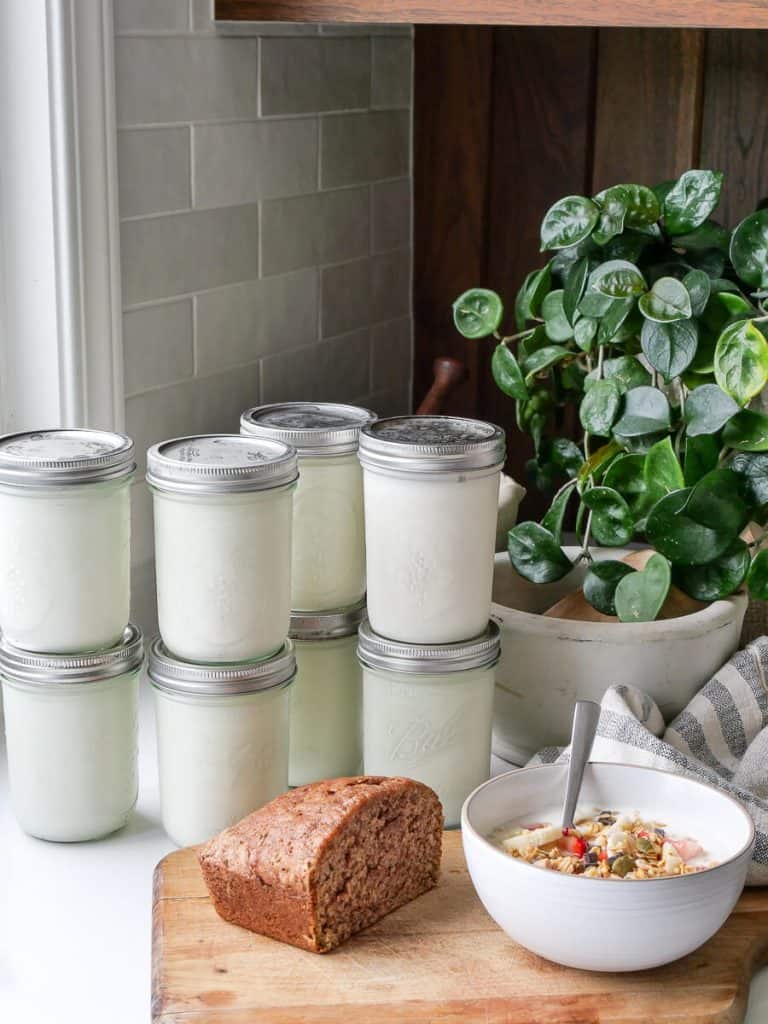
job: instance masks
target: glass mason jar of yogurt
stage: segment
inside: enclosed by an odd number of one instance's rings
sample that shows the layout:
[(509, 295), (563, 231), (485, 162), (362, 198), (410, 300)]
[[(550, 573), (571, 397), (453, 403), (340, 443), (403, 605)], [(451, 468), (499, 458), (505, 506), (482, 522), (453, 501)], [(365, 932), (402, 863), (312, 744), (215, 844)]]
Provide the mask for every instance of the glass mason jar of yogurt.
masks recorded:
[(469, 793), (489, 776), (494, 685), (494, 667), (500, 655), (500, 630), (494, 622), (487, 623), (485, 632), (471, 640), (447, 645), (422, 645), (394, 642), (377, 635), (366, 621), (359, 630), (358, 654), (363, 667), (363, 761), (365, 774), (411, 777), (432, 787), (441, 799), (447, 828), (459, 825), (462, 804)]
[(206, 435), (165, 441), (148, 449), (147, 480), (154, 493), (155, 548), (159, 629), (167, 648), (179, 657), (192, 662), (238, 662), (267, 657), (281, 648), (289, 628), (292, 500), (298, 472), (295, 450), (278, 441), (233, 435)]
[(66, 653), (110, 648), (121, 640), (130, 612), (130, 483), (135, 466), (133, 441), (121, 434), (87, 429), (59, 429), (6, 435), (0, 439), (0, 627), (7, 642), (28, 651)]
[(169, 837), (181, 847), (202, 842), (288, 789), (290, 685), (296, 671), (293, 647), (289, 640), (274, 657), (258, 662), (224, 665), (194, 665), (171, 656), (161, 639), (156, 637), (150, 648), (148, 672), (154, 691), (157, 728), (162, 824)]
[(452, 643), (476, 636), (486, 629), (490, 611), (500, 471), (506, 455), (503, 430), (483, 421), (441, 416), (383, 418), (361, 430), (359, 456), (364, 472), (368, 615), (373, 629), (380, 635), (405, 642), (439, 644)]
[(246, 411), (241, 418), (241, 433), (279, 440), (296, 448), (299, 460), (300, 476), (293, 507), (292, 610), (318, 611), (349, 606), (361, 600), (365, 593), (365, 561), (362, 474), (356, 454), (360, 429), (375, 419), (375, 414), (363, 408), (329, 403), (303, 403), (298, 402), (257, 407)]
[(52, 655), (23, 651), (9, 644), (4, 636), (0, 642), (0, 672), (4, 699), (11, 805), (23, 830), (33, 836), (51, 841), (72, 842), (102, 838), (125, 825), (137, 798), (137, 714), (139, 675), (143, 657), (142, 636), (136, 625), (124, 627), (121, 643), (109, 649), (75, 655)]
[(360, 774), (362, 762), (362, 698), (361, 671), (356, 652), (358, 626), (365, 612), (365, 601), (348, 608), (314, 614), (292, 612), (290, 634), (294, 642), (297, 665), (297, 677), (291, 691), (291, 716), (289, 784), (295, 786), (323, 779)]

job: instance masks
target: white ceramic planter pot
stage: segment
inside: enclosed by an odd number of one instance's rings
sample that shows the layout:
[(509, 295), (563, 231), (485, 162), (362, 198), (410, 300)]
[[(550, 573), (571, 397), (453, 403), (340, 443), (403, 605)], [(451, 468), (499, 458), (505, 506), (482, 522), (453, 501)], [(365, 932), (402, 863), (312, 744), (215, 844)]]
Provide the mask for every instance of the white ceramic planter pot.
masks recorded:
[[(736, 649), (747, 604), (747, 595), (741, 594), (710, 604), (701, 611), (675, 619), (633, 624), (582, 622), (547, 618), (540, 614), (581, 584), (586, 569), (582, 563), (560, 581), (540, 586), (527, 582), (514, 571), (505, 552), (495, 556), (492, 616), (502, 630), (502, 657), (497, 667), (494, 712), (493, 753), (515, 764), (523, 764), (541, 747), (566, 744), (568, 740), (573, 704), (576, 699), (600, 700), (607, 687), (614, 684), (627, 684), (639, 687), (655, 699), (666, 721), (681, 711), (695, 693)], [(625, 557), (626, 549), (593, 551), (599, 559)], [(578, 549), (565, 549), (574, 558)]]

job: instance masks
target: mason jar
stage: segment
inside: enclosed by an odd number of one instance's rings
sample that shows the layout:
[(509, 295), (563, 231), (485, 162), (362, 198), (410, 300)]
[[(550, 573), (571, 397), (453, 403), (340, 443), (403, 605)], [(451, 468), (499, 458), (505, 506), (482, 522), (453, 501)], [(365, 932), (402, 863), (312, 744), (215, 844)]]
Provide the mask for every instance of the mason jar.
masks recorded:
[(383, 418), (361, 430), (359, 453), (364, 472), (368, 615), (373, 629), (382, 636), (409, 643), (432, 644), (452, 643), (476, 636), (486, 629), (490, 611), (500, 471), (505, 458), (505, 438), (501, 429), (483, 421), (439, 416)]
[(395, 643), (375, 633), (367, 621), (360, 626), (358, 652), (363, 668), (363, 769), (365, 774), (413, 777), (434, 789), (441, 801), (447, 828), (459, 825), (462, 804), (470, 792), (489, 777), (495, 665), (500, 655), (500, 628), (490, 621), (481, 635), (460, 643), (443, 645)]
[(167, 834), (179, 847), (201, 843), (288, 789), (289, 725), (290, 685), (295, 675), (295, 660), (291, 641), (287, 641), (277, 654), (265, 661), (226, 665), (197, 665), (184, 662), (170, 654), (160, 637), (155, 639), (150, 648), (148, 673), (153, 686), (156, 715), (162, 824)]
[(137, 799), (137, 718), (139, 675), (143, 657), (142, 636), (137, 626), (125, 626), (120, 643), (109, 649), (75, 655), (38, 654), (13, 647), (4, 636), (0, 641), (0, 670), (4, 700), (11, 806), (23, 830), (34, 837), (52, 841), (71, 842), (102, 838), (125, 825)]
[(365, 409), (341, 404), (298, 402), (257, 407), (246, 411), (241, 418), (241, 433), (279, 440), (294, 447), (298, 453), (300, 476), (293, 507), (293, 547), (291, 609), (303, 611), (319, 611), (349, 606), (361, 600), (365, 593), (365, 561), (362, 476), (357, 454), (359, 430), (374, 419), (376, 415)]
[(129, 617), (130, 595), (130, 482), (135, 468), (133, 442), (125, 436), (105, 431), (81, 429), (60, 429), (4, 435), (0, 440), (0, 627), (8, 644), (33, 652), (69, 653), (109, 648), (119, 642)]
[(291, 530), (293, 493), (298, 475), (295, 450), (278, 441), (231, 435), (206, 435), (166, 441), (149, 448), (146, 477), (154, 496), (155, 550), (159, 631), (167, 648), (177, 656), (192, 662), (238, 662), (267, 657), (280, 649), (288, 631), (290, 615)]
[(356, 654), (358, 626), (365, 612), (365, 601), (348, 608), (313, 614), (292, 612), (290, 634), (294, 643), (298, 675), (291, 691), (290, 761), (289, 780), (291, 787), (319, 780), (360, 774), (362, 763), (362, 693), (360, 665)]

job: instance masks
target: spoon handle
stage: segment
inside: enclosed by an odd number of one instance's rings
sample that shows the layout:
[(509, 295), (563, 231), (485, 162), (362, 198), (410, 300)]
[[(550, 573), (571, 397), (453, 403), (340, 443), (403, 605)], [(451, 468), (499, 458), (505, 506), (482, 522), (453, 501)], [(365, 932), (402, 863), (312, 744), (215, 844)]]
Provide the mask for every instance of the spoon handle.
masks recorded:
[(583, 700), (576, 702), (573, 717), (570, 757), (563, 813), (562, 825), (564, 829), (572, 827), (585, 767), (590, 755), (600, 715), (600, 705), (593, 701)]

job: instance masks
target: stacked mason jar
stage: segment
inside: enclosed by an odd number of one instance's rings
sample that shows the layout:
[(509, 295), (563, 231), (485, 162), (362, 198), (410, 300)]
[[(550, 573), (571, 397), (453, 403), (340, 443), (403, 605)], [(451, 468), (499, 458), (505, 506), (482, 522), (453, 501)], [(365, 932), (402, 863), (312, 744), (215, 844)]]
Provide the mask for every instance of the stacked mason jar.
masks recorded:
[(489, 620), (500, 473), (505, 457), (505, 437), (499, 427), (476, 420), (437, 416), (386, 418), (365, 426), (360, 435), (359, 456), (364, 472), (368, 619), (360, 626), (358, 652), (363, 668), (363, 729), (364, 771), (369, 774), (410, 776), (432, 786), (441, 798), (447, 827), (459, 825), (462, 802), (489, 775), (495, 666), (500, 654), (499, 626)]
[(61, 429), (7, 435), (0, 438), (0, 656), (11, 797), (14, 812), (25, 832), (48, 841), (78, 841), (103, 837), (126, 824), (137, 797), (137, 707), (139, 674), (143, 657), (141, 632), (128, 622), (130, 602), (130, 484), (135, 467), (133, 443), (122, 435), (97, 430)]

